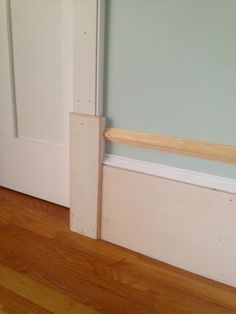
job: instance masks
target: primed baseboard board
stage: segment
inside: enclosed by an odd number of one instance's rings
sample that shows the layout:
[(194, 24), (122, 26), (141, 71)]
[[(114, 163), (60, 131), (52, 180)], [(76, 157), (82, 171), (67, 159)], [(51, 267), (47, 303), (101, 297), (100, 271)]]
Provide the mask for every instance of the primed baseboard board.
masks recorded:
[[(205, 182), (193, 182), (193, 177), (180, 177), (192, 184), (175, 181), (181, 179), (165, 170), (170, 170), (168, 166), (159, 168), (165, 172), (165, 176), (169, 175), (173, 180), (152, 175), (145, 174), (138, 172), (133, 167), (132, 171), (123, 169), (113, 162), (112, 167), (108, 166), (110, 156), (107, 156), (103, 168), (102, 217), (102, 239), (122, 246), (189, 271), (236, 287), (236, 230), (235, 226), (236, 218), (236, 194), (215, 190), (211, 188), (206, 188), (206, 184), (219, 184), (217, 180)], [(227, 189), (222, 185), (217, 185), (218, 189)], [(124, 161), (116, 157), (117, 162)], [(192, 185), (197, 183), (202, 186)], [(232, 185), (231, 190), (236, 186)]]

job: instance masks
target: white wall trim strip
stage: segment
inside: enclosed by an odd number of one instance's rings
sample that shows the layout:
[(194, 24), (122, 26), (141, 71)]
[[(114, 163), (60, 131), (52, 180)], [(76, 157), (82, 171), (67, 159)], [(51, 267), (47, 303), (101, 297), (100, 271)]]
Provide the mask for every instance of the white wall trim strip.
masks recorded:
[(103, 61), (104, 39), (105, 9), (105, 0), (74, 0), (74, 111), (81, 114), (98, 115), (102, 115), (103, 103), (102, 99), (103, 95)]
[(109, 166), (141, 173), (164, 178), (186, 183), (226, 192), (231, 193), (236, 193), (236, 180), (229, 178), (222, 177), (199, 172), (190, 170), (153, 163), (129, 158), (110, 154), (106, 154), (104, 159), (103, 164)]
[(96, 64), (96, 115), (99, 116), (103, 114), (103, 83), (104, 61), (104, 51), (105, 29), (105, 0), (97, 0), (97, 36), (96, 41), (97, 39)]

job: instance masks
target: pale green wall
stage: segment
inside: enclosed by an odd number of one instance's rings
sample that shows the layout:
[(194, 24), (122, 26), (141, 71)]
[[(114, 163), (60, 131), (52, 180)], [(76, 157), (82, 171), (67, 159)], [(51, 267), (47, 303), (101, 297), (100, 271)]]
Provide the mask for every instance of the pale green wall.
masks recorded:
[[(236, 145), (236, 0), (107, 0), (106, 16), (105, 91), (105, 113), (108, 118), (108, 124), (116, 127), (136, 130), (140, 130), (213, 142)], [(175, 155), (121, 145), (108, 145), (107, 152), (139, 159), (225, 176), (236, 178), (236, 166), (228, 164)]]

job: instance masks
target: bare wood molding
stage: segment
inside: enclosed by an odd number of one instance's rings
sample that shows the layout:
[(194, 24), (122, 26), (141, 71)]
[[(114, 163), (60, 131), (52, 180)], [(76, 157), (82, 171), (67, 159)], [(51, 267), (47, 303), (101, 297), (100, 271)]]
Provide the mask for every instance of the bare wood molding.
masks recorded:
[(221, 144), (217, 144), (200, 141), (197, 141), (189, 139), (175, 137), (143, 132), (126, 130), (122, 129), (114, 128), (107, 128), (104, 133), (104, 136), (107, 141), (115, 143), (127, 144), (141, 147), (160, 150), (174, 153), (178, 154), (189, 155), (206, 159), (221, 161), (229, 163), (236, 163), (236, 146), (233, 146)]
[(70, 203), (71, 207), (70, 212), (70, 226), (71, 230), (80, 234), (96, 239), (100, 237), (100, 231), (101, 225), (100, 221), (101, 203), (102, 177), (102, 165), (104, 154), (104, 141), (103, 134), (105, 122), (105, 118), (101, 116), (86, 115), (74, 113), (70, 113), (70, 166), (71, 172), (70, 179), (71, 198)]

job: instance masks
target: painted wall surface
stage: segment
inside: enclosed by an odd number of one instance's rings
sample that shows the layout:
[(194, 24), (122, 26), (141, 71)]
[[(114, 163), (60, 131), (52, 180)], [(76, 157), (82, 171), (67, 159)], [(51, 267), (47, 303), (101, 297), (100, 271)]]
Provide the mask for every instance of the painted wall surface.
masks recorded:
[[(105, 114), (108, 118), (108, 125), (121, 128), (144, 131), (154, 132), (166, 135), (177, 136), (225, 144), (236, 145), (236, 39), (235, 35), (236, 23), (236, 0), (130, 0), (108, 0), (106, 10), (105, 84), (104, 94), (105, 104)], [(122, 145), (107, 145), (107, 152), (128, 157), (180, 167), (228, 177), (236, 178), (236, 166), (228, 164), (148, 150)]]

